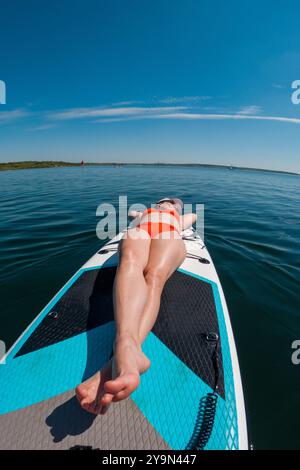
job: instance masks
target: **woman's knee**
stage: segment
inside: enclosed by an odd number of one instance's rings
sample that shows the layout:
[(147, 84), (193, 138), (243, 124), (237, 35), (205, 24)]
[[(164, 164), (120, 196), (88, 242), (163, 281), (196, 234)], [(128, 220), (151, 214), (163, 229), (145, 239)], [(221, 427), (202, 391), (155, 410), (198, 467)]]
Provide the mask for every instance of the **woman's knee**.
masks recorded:
[(127, 248), (120, 253), (119, 266), (119, 268), (131, 269), (139, 269), (143, 271), (143, 266), (139, 257), (137, 253), (135, 253), (133, 249)]
[(167, 279), (167, 274), (164, 269), (149, 266), (145, 268), (144, 273), (144, 277), (147, 284), (150, 288), (153, 288), (162, 289)]

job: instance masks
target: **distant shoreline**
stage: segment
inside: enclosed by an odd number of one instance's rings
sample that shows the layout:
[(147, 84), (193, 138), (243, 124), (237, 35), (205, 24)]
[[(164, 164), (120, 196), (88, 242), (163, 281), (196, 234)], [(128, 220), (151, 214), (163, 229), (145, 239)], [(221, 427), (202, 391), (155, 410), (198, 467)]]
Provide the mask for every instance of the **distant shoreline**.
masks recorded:
[(112, 166), (116, 167), (129, 166), (163, 166), (186, 167), (218, 168), (232, 170), (240, 170), (279, 173), (300, 176), (299, 173), (280, 170), (274, 170), (259, 168), (243, 167), (231, 165), (206, 164), (204, 163), (164, 163), (160, 162), (154, 163), (133, 163), (111, 162), (91, 162), (93, 163), (85, 162), (83, 166), (79, 163), (59, 161), (22, 161), (18, 162), (12, 162), (0, 163), (0, 171), (12, 170), (29, 169), (46, 168), (69, 167), (92, 166)]

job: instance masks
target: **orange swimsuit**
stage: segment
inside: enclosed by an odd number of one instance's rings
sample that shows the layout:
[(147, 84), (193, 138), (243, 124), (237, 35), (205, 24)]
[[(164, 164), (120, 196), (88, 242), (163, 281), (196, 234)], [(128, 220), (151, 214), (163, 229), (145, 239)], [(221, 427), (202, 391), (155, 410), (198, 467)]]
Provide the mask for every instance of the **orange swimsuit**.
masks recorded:
[(148, 208), (143, 212), (140, 224), (136, 227), (145, 231), (150, 235), (151, 239), (156, 238), (160, 233), (165, 232), (173, 232), (177, 231), (180, 235), (180, 216), (176, 210), (164, 210), (152, 208)]

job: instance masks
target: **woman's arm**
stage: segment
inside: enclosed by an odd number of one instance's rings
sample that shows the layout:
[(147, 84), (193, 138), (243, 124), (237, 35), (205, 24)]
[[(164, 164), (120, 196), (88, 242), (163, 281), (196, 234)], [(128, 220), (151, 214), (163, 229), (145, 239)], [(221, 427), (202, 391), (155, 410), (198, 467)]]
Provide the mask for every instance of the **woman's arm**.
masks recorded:
[(137, 217), (141, 218), (142, 214), (142, 212), (138, 211), (130, 211), (128, 215), (131, 220), (133, 220), (137, 218)]
[(128, 215), (131, 221), (130, 226), (130, 228), (132, 228), (136, 227), (140, 223), (143, 213), (139, 211), (130, 211)]
[(197, 214), (189, 213), (191, 214), (186, 214), (180, 217), (181, 227), (181, 229), (182, 231), (190, 227), (196, 222), (197, 218)]

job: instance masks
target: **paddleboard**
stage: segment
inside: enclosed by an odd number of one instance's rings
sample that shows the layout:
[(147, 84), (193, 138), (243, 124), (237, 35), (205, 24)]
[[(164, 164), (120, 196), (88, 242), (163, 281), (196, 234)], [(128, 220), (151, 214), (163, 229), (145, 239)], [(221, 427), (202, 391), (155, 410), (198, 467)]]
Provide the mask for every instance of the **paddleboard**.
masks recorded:
[(74, 395), (74, 388), (101, 368), (111, 356), (115, 330), (113, 313), (112, 288), (118, 261), (118, 244), (124, 233), (119, 234), (102, 248), (76, 272), (28, 327), (2, 360), (0, 366), (0, 449), (62, 449), (87, 448), (107, 450), (122, 449), (173, 450), (248, 449), (248, 441), (244, 400), (238, 360), (232, 329), (224, 295), (215, 267), (206, 246), (192, 228), (182, 233), (187, 249), (187, 257), (167, 282), (163, 291), (158, 319), (143, 345), (143, 350), (151, 361), (151, 367), (141, 378), (141, 386), (127, 399), (111, 405), (106, 415), (93, 415), (81, 409)]

